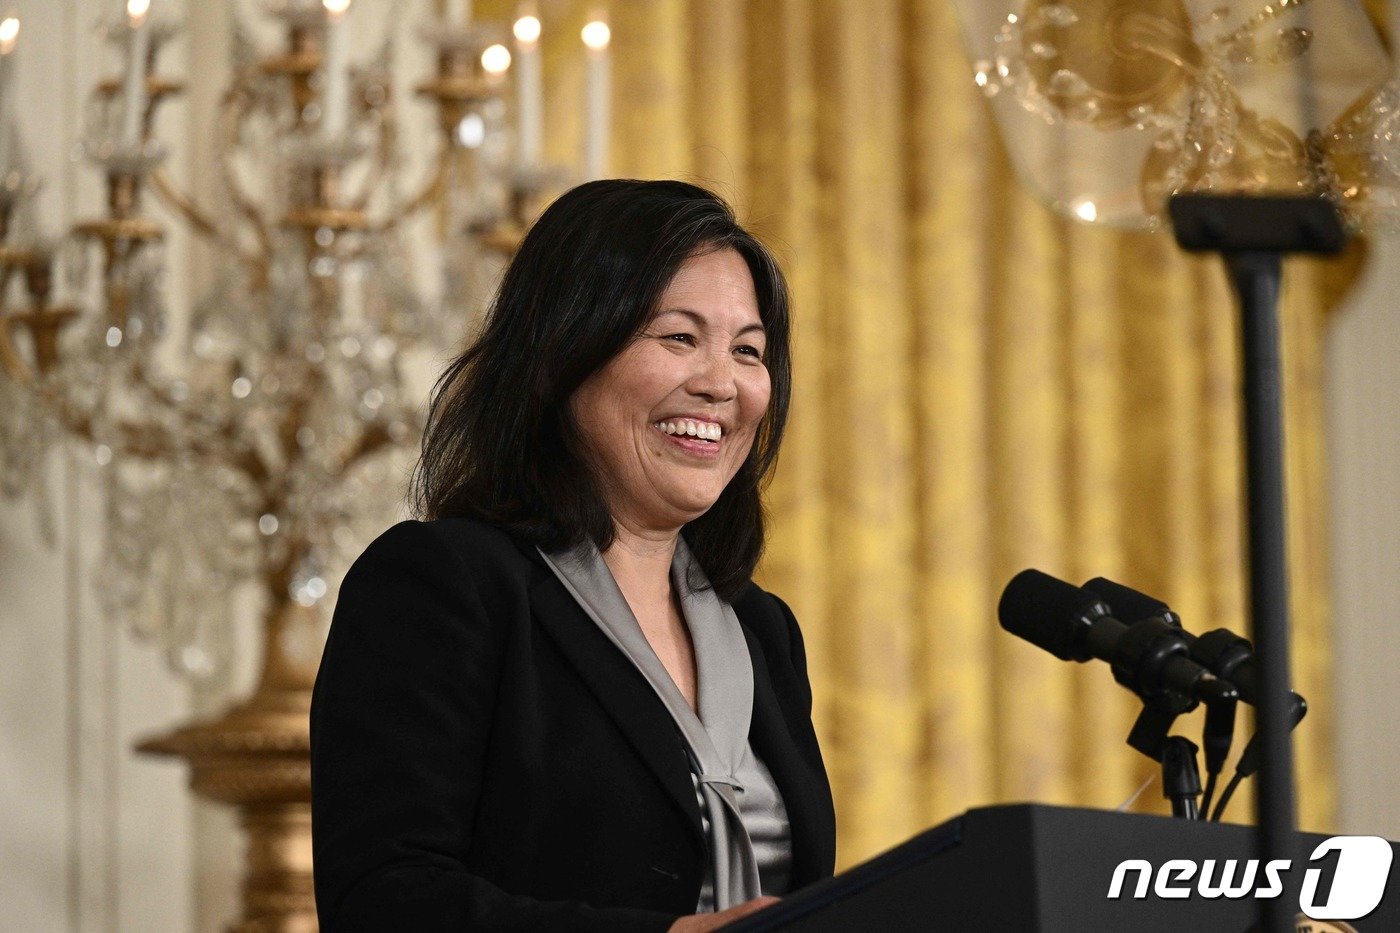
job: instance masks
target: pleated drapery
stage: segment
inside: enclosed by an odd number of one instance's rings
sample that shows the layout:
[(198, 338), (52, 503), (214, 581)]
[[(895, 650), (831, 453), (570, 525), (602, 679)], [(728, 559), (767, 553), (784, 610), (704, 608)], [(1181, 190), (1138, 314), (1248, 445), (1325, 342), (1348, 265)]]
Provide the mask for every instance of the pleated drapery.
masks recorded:
[[(840, 866), (847, 866), (971, 806), (1016, 799), (1111, 808), (1125, 801), (1157, 768), (1123, 744), (1137, 708), (1103, 665), (1069, 666), (999, 630), (994, 615), (1001, 586), (1028, 565), (1074, 581), (1107, 575), (1169, 601), (1192, 630), (1246, 629), (1237, 318), (1218, 259), (1184, 256), (1166, 234), (1125, 234), (1056, 219), (1018, 185), (970, 70), (949, 0), (616, 0), (610, 6), (615, 61), (612, 175), (688, 179), (717, 189), (781, 257), (795, 294), (795, 385), (791, 424), (768, 501), (773, 531), (759, 581), (790, 602), (806, 634), (816, 720), (836, 793)], [(1297, 734), (1300, 822), (1305, 828), (1330, 829), (1334, 812), (1321, 363), (1325, 315), (1356, 269), (1351, 262), (1289, 261), (1283, 302), (1295, 682), (1312, 706)], [(577, 31), (597, 4), (561, 0), (545, 5), (548, 154), (573, 165), (580, 145), (583, 62)], [(1155, 778), (1134, 808), (1164, 811)], [(1230, 807), (1234, 819), (1251, 819), (1249, 784)], [(509, 19), (511, 4), (478, 0), (480, 14)], [(1200, 734), (1198, 717), (1180, 731)]]

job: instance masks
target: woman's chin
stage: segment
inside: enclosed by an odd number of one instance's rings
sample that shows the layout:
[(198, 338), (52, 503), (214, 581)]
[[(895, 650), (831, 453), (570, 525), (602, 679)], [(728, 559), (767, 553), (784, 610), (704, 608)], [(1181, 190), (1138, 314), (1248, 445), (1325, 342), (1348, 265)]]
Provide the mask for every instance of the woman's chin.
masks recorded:
[(713, 507), (718, 498), (718, 493), (713, 497), (696, 497), (691, 490), (689, 495), (679, 496), (668, 501), (669, 510), (674, 521), (679, 524), (684, 524), (699, 518)]

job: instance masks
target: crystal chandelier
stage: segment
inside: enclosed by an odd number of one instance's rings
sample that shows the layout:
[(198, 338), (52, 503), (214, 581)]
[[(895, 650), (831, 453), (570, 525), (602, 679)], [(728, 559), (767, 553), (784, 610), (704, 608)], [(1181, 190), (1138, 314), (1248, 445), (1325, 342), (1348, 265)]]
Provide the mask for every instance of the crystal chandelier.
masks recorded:
[(1152, 228), (1161, 222), (1169, 196), (1184, 192), (1321, 195), (1335, 203), (1351, 226), (1377, 232), (1400, 230), (1400, 154), (1397, 150), (1399, 92), (1391, 58), (1360, 0), (1223, 0), (1207, 3), (1178, 0), (955, 0), (973, 60), (974, 80), (989, 99), (1022, 182), (1051, 207), (1083, 221)]
[[(0, 22), (0, 427), (0, 482), (9, 496), (35, 492), (42, 528), (52, 539), (51, 507), (39, 478), (47, 451), (70, 437), (89, 443), (104, 485), (106, 529), (92, 581), (105, 618), (159, 644), (180, 676), (209, 679), (230, 662), (233, 591), (248, 583), (262, 590), (263, 654), (255, 693), (218, 717), (145, 742), (141, 750), (187, 758), (196, 792), (239, 806), (250, 835), (244, 923), (315, 923), (310, 887), (307, 708), (337, 580), (368, 540), (395, 520), (423, 426), (424, 406), (406, 365), (415, 352), (441, 357), (468, 339), (495, 275), (548, 195), (562, 188), (570, 173), (541, 161), (540, 21), (527, 6), (513, 27), (470, 21), (469, 3), (447, 3), (418, 31), (438, 66), (415, 93), (436, 115), (437, 145), (425, 178), (409, 178), (401, 156), (389, 40), (366, 65), (348, 62), (348, 0), (273, 0), (263, 11), (286, 38), (272, 51), (235, 26), (233, 76), (208, 124), (217, 145), (218, 197), (205, 204), (181, 190), (162, 166), (167, 151), (152, 134), (153, 114), (182, 87), (155, 67), (179, 24), (149, 0), (128, 0), (124, 12), (99, 29), (126, 65), (121, 76), (98, 83), (90, 98), (79, 150), (107, 181), (107, 212), (53, 241), (40, 236), (33, 218), (39, 179), (22, 160), (11, 113), (17, 21)], [(178, 331), (165, 305), (166, 237), (177, 230), (214, 244), (222, 261), (214, 284), (183, 316), (188, 332)], [(606, 158), (607, 25), (597, 21), (584, 30), (590, 63), (586, 171), (600, 175)], [(438, 289), (425, 296), (416, 285), (407, 245), (406, 222), (428, 212), (436, 218)]]

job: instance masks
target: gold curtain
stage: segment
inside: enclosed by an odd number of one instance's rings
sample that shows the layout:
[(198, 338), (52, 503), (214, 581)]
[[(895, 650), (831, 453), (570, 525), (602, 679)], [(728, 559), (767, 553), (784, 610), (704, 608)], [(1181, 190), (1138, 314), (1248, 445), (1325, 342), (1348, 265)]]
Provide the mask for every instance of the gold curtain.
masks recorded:
[[(774, 530), (760, 581), (790, 601), (807, 637), (817, 723), (837, 799), (840, 865), (845, 867), (971, 806), (1016, 799), (1112, 808), (1152, 778), (1135, 808), (1163, 812), (1154, 766), (1124, 744), (1136, 704), (1101, 665), (1069, 666), (999, 630), (994, 611), (1002, 585), (1028, 565), (1076, 581), (1106, 574), (1167, 600), (1196, 632), (1221, 626), (1245, 631), (1236, 314), (1218, 260), (1184, 256), (1167, 235), (1123, 234), (1057, 220), (1018, 186), (972, 76), (949, 0), (615, 0), (610, 9), (615, 60), (613, 175), (691, 179), (718, 189), (781, 256), (794, 290), (796, 382), (791, 425), (769, 500)], [(1333, 826), (1324, 448), (1320, 368), (1326, 297), (1340, 294), (1352, 267), (1290, 261), (1285, 292), (1287, 434), (1296, 681), (1313, 710), (1297, 732), (1301, 825), (1321, 830)], [(583, 72), (578, 29), (598, 4), (563, 0), (545, 8), (551, 156), (576, 162)], [(1252, 817), (1248, 784), (1231, 807), (1235, 820)], [(481, 12), (508, 19), (510, 4), (479, 1)], [(1177, 730), (1199, 734), (1199, 717)]]

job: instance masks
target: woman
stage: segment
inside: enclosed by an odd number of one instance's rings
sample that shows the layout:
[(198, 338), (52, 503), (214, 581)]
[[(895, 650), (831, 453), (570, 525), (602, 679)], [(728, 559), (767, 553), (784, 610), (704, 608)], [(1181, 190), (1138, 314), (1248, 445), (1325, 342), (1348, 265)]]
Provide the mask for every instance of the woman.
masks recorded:
[(786, 285), (773, 258), (717, 197), (688, 183), (611, 180), (588, 183), (563, 195), (537, 221), (505, 275), (480, 339), (446, 370), (435, 389), (413, 494), (420, 521), (401, 522), (372, 542), (343, 582), (311, 706), (315, 890), (323, 930), (711, 930), (833, 872), (834, 822), (829, 787), (810, 719), (811, 697), (801, 636), (788, 606), (750, 581), (764, 542), (760, 489), (776, 459), (790, 395)]

